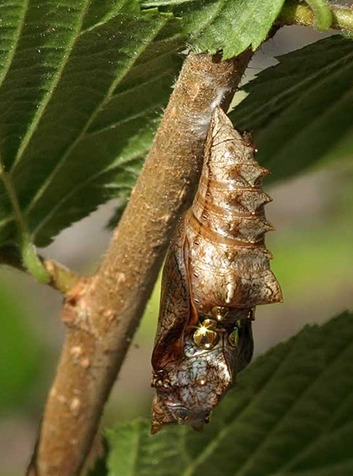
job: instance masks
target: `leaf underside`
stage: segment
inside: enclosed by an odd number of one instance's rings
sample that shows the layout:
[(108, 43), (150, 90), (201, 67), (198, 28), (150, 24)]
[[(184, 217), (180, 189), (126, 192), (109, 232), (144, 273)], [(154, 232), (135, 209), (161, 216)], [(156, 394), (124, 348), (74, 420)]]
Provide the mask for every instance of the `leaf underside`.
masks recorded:
[[(45, 246), (63, 229), (91, 212), (111, 198), (118, 196), (123, 207), (138, 175), (143, 159), (148, 151), (162, 111), (168, 100), (172, 85), (181, 66), (181, 57), (176, 54), (183, 46), (182, 37), (195, 37), (195, 48), (213, 51), (221, 47), (226, 55), (233, 55), (251, 45), (255, 48), (264, 40), (284, 0), (258, 2), (255, 9), (251, 1), (183, 2), (179, 5), (174, 4), (176, 20), (171, 13), (163, 13), (152, 7), (142, 12), (137, 0), (9, 0), (3, 0), (0, 5), (0, 41), (2, 45), (0, 53), (0, 151), (1, 169), (7, 172), (6, 180), (0, 181), (0, 248), (22, 242), (21, 232), (38, 246)], [(232, 19), (228, 36), (217, 37), (218, 23)]]
[(142, 7), (170, 7), (174, 15), (181, 18), (181, 25), (184, 35), (188, 37), (192, 51), (198, 52), (208, 51), (212, 54), (222, 50), (224, 60), (233, 57), (248, 48), (257, 49), (266, 38), (283, 5), (285, 0), (155, 0), (142, 0)]
[(111, 449), (108, 465), (110, 476), (208, 476), (327, 476), (331, 475), (346, 476), (353, 473), (351, 443), (353, 436), (353, 421), (351, 417), (353, 408), (353, 315), (347, 312), (321, 326), (307, 326), (298, 335), (286, 342), (276, 346), (239, 375), (235, 389), (230, 392), (216, 411), (208, 428), (203, 433), (196, 433), (185, 427), (170, 427), (153, 437), (149, 436), (149, 421), (141, 420), (119, 424), (116, 430), (107, 431)]
[[(62, 230), (74, 222), (86, 216), (111, 198), (120, 198), (120, 213), (137, 178), (182, 62), (179, 52), (185, 47), (185, 37), (195, 50), (217, 51), (220, 47), (226, 56), (231, 56), (250, 46), (256, 48), (265, 38), (283, 2), (243, 0), (144, 2), (145, 11), (141, 11), (137, 0), (3, 0), (0, 4), (0, 134), (0, 169), (6, 170), (6, 180), (0, 180), (0, 254), (22, 240), (18, 230), (19, 220), (27, 238), (38, 246), (45, 246)], [(352, 115), (349, 100), (353, 42), (340, 38), (332, 38), (280, 58), (280, 64), (263, 73), (246, 87), (249, 96), (230, 114), (236, 126), (254, 131), (260, 161), (271, 168), (273, 179), (288, 177), (330, 153), (333, 157), (337, 146), (344, 152), (351, 146)]]
[[(174, 54), (180, 45), (180, 38), (170, 15), (161, 14), (155, 10), (141, 13), (137, 2), (129, 0), (92, 1), (86, 0), (34, 0), (30, 2), (4, 0), (0, 6), (0, 15), (4, 25), (0, 27), (0, 42), (4, 45), (0, 52), (0, 141), (2, 164), (8, 175), (31, 239), (39, 246), (47, 245), (56, 234), (71, 223), (85, 216), (110, 198), (128, 194), (139, 172), (141, 163), (150, 146), (162, 109), (167, 103), (173, 82), (181, 66), (181, 58)], [(17, 229), (13, 209), (3, 183), (0, 183), (0, 246), (15, 241)]]
[(353, 110), (352, 104), (353, 86), (352, 82), (353, 70), (353, 41), (336, 35), (277, 58), (280, 63), (261, 72), (256, 79), (247, 84), (244, 89), (249, 95), (229, 114), (236, 128), (253, 131), (255, 144), (259, 151), (258, 160), (272, 171), (269, 179), (273, 181), (293, 176), (328, 156), (337, 159), (341, 148), (352, 150)]

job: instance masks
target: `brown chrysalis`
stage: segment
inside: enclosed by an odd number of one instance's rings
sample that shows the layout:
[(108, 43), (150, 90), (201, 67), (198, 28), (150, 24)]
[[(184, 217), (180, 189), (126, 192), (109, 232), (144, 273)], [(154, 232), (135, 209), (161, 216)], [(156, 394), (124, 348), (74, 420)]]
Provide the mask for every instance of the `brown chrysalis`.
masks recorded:
[(249, 133), (241, 134), (235, 130), (226, 115), (220, 108), (215, 108), (205, 147), (205, 158), (198, 190), (192, 205), (181, 219), (168, 252), (164, 269), (158, 329), (152, 359), (153, 373), (152, 384), (156, 389), (157, 394), (153, 402), (152, 433), (156, 433), (163, 426), (171, 422), (189, 423), (196, 429), (201, 428), (208, 420), (210, 413), (234, 381), (236, 374), (250, 362), (253, 350), (252, 327), (255, 305), (282, 302), (281, 288), (270, 269), (271, 254), (265, 247), (263, 235), (274, 227), (265, 219), (264, 205), (272, 200), (261, 188), (261, 181), (268, 171), (259, 165), (254, 158), (255, 151)]

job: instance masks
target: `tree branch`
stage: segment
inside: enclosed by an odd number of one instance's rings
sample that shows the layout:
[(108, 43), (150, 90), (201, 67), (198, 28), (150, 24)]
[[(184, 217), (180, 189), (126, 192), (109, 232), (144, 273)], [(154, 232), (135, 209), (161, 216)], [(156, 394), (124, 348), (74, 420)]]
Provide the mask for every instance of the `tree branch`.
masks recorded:
[[(282, 25), (299, 25), (311, 27), (315, 28), (315, 15), (309, 6), (304, 4), (300, 4), (297, 2), (293, 1), (285, 3), (277, 20)], [(332, 21), (331, 28), (349, 32), (353, 32), (353, 7), (344, 7), (331, 5)]]
[(77, 476), (82, 468), (97, 430), (103, 408), (150, 295), (172, 232), (178, 218), (191, 199), (200, 172), (204, 143), (213, 109), (220, 104), (227, 109), (252, 54), (247, 51), (234, 60), (225, 61), (205, 55), (190, 55), (185, 62), (142, 172), (107, 252), (97, 273), (88, 280), (81, 280), (68, 294), (62, 313), (62, 320), (67, 326), (67, 333), (56, 377), (49, 395), (45, 410), (36, 452), (27, 474), (33, 476)]

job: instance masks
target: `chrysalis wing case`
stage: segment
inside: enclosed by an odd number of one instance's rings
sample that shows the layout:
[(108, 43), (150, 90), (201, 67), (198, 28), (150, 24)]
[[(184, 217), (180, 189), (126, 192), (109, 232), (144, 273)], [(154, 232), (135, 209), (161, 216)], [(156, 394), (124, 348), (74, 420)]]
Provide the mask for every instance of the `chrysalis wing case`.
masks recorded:
[(156, 433), (163, 426), (172, 422), (189, 423), (195, 428), (201, 428), (208, 420), (210, 413), (234, 381), (236, 374), (250, 362), (253, 350), (252, 327), (255, 305), (282, 302), (281, 288), (270, 269), (271, 254), (265, 247), (264, 234), (274, 228), (265, 218), (264, 205), (272, 200), (262, 189), (261, 182), (268, 171), (259, 165), (254, 158), (254, 148), (249, 134), (237, 132), (223, 111), (218, 107), (214, 112), (206, 143), (204, 164), (198, 190), (192, 206), (181, 219), (168, 252), (164, 269), (158, 329), (152, 359), (153, 370), (152, 385), (156, 388), (157, 394), (153, 402), (152, 433)]

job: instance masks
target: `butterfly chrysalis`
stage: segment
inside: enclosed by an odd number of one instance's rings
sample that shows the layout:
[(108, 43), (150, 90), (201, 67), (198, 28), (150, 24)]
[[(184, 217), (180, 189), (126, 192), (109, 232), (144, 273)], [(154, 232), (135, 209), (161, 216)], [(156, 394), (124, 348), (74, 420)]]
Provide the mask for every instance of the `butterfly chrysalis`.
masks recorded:
[(157, 393), (153, 403), (152, 433), (156, 433), (163, 426), (171, 422), (189, 423), (196, 429), (201, 428), (208, 420), (210, 413), (234, 381), (236, 374), (250, 362), (253, 350), (252, 327), (255, 306), (282, 301), (281, 289), (270, 268), (271, 254), (264, 245), (264, 234), (274, 228), (265, 218), (264, 205), (272, 200), (262, 189), (261, 182), (268, 171), (257, 163), (250, 134), (236, 132), (227, 116), (220, 108), (215, 108), (205, 146), (205, 157), (198, 189), (192, 205), (181, 219), (168, 252), (163, 273), (162, 291), (158, 327), (152, 359), (153, 372), (152, 383)]

